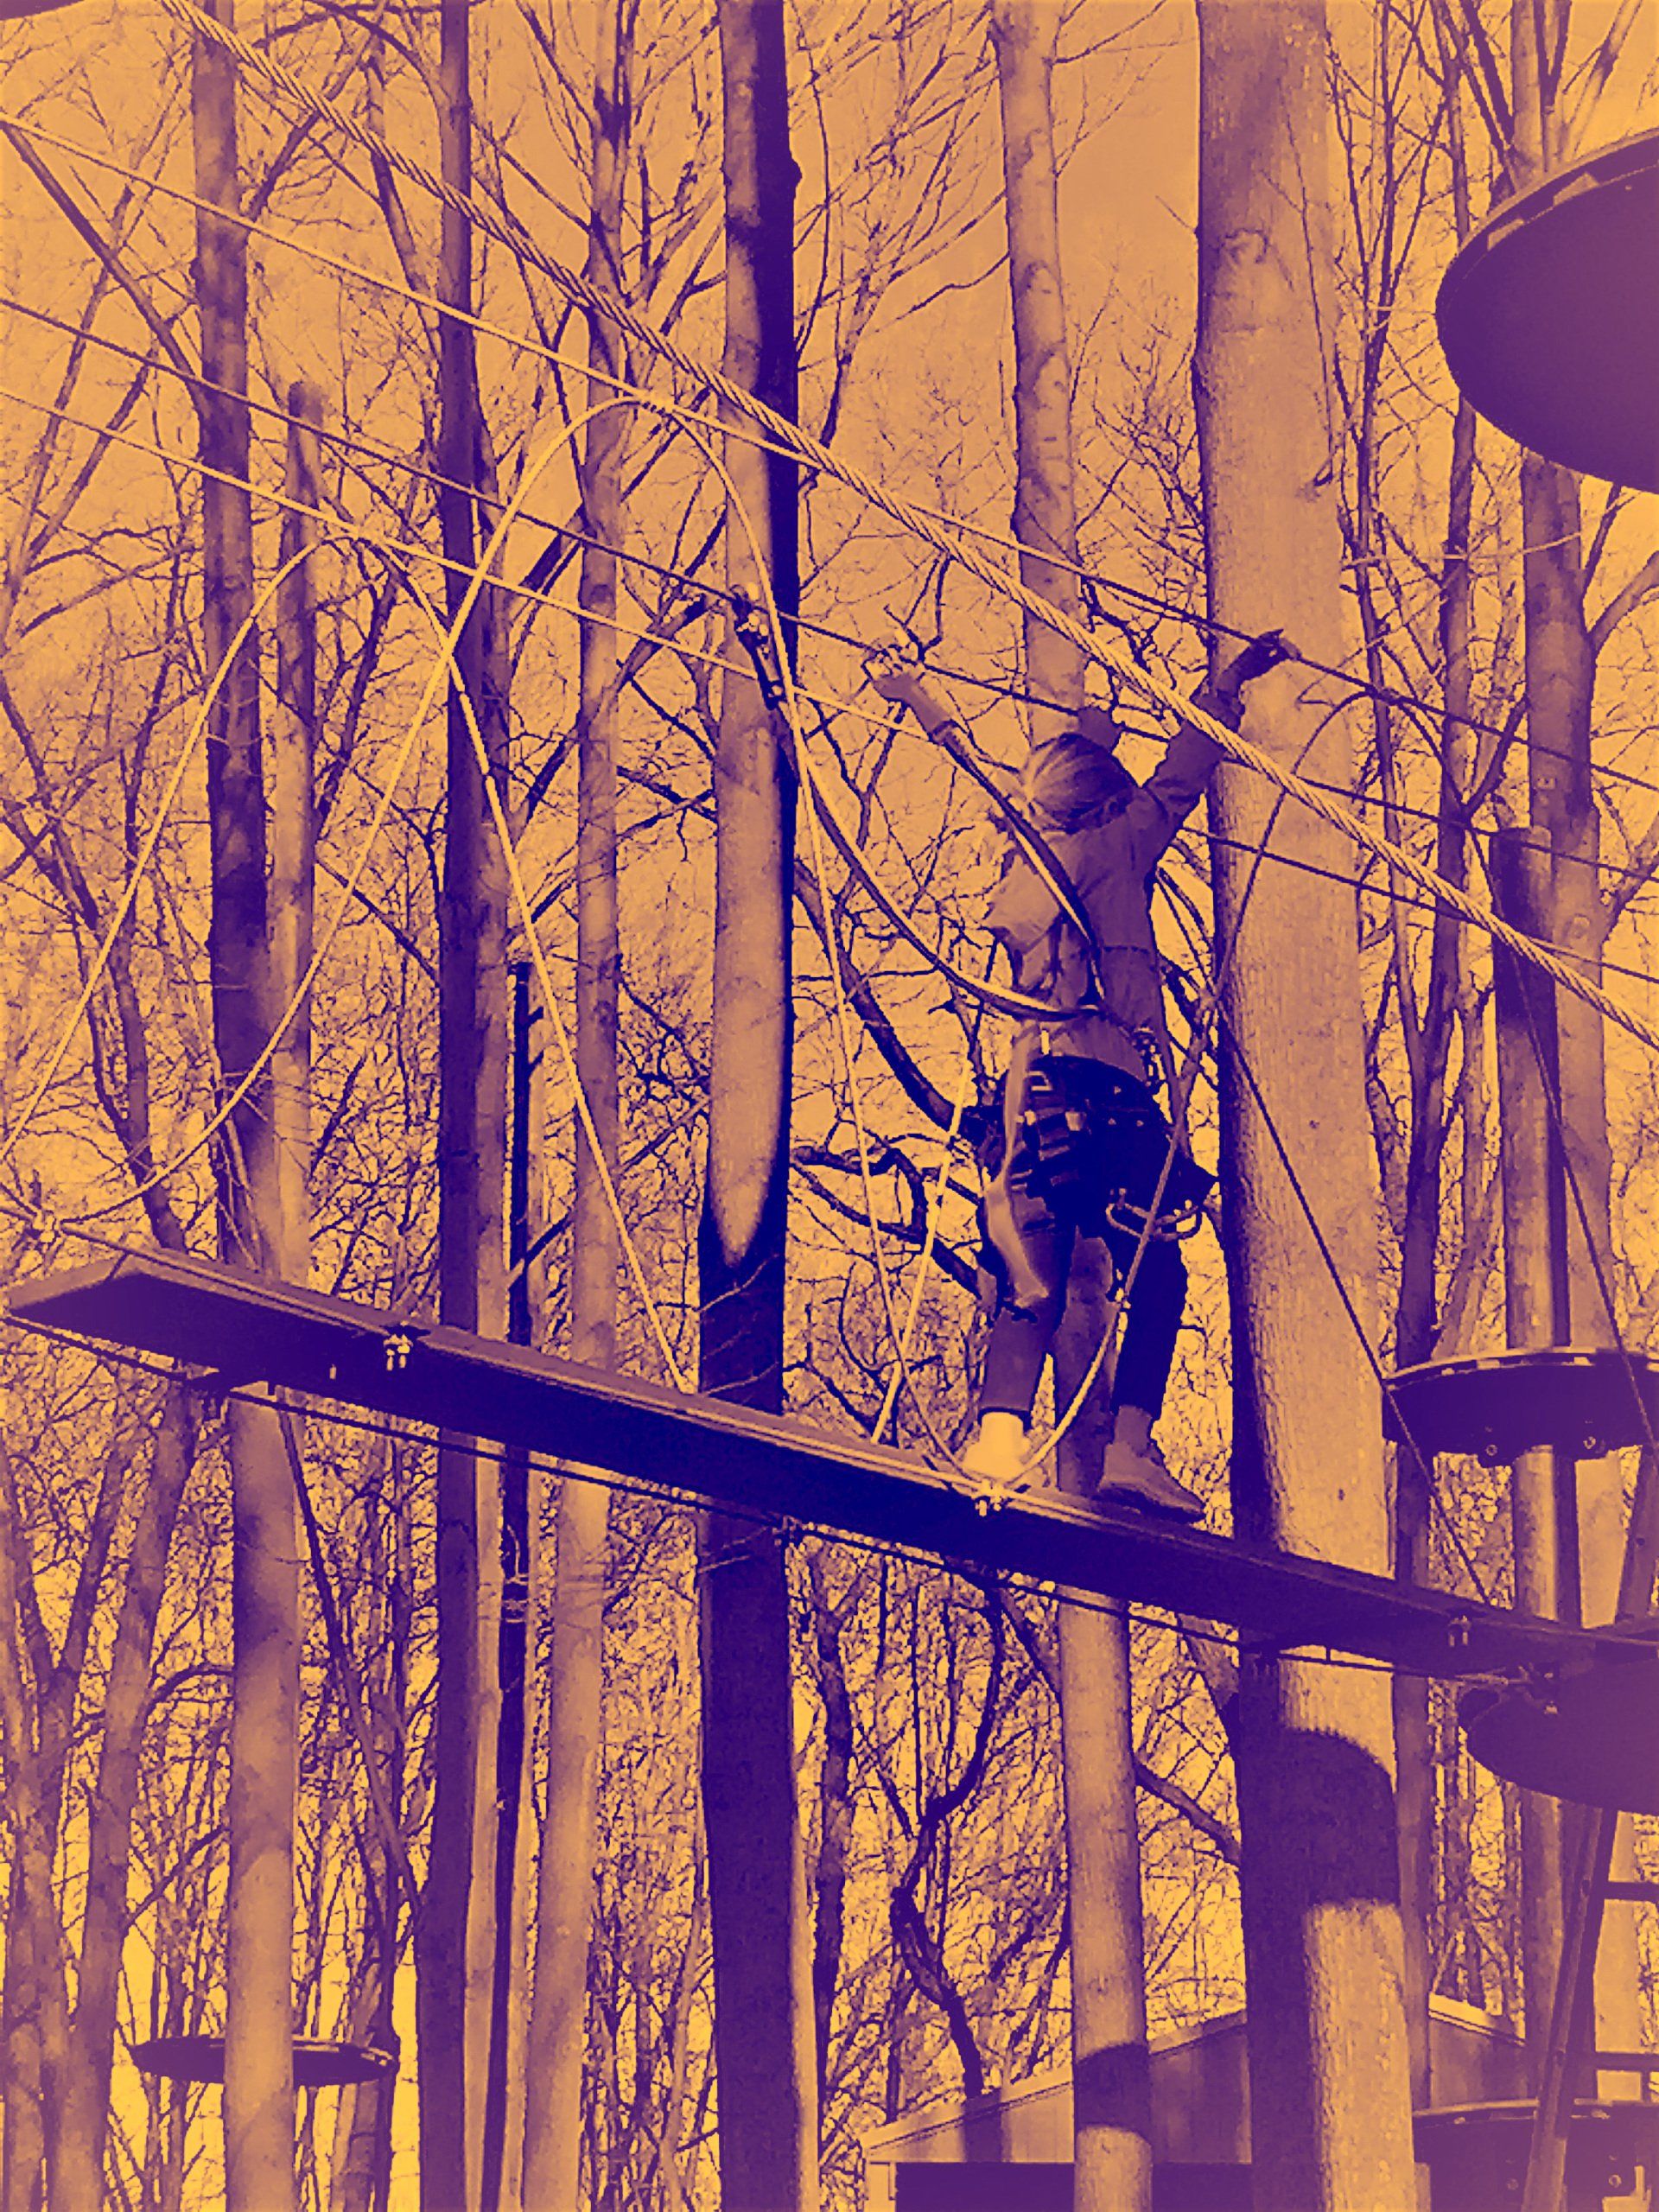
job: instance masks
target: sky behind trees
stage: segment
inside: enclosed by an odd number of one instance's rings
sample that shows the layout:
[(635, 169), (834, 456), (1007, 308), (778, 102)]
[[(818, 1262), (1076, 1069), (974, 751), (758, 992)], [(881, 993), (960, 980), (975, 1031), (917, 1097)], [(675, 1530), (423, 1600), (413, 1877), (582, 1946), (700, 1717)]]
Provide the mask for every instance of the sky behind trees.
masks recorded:
[[(87, 1), (0, 33), (0, 1235), (9, 1274), (72, 1264), (116, 1239), (214, 1250), (220, 1189), (204, 1141), (215, 1094), (189, 39), (162, 10)], [(4, 2212), (22, 2212), (66, 2080), (96, 2107), (112, 2063), (104, 2157), (116, 2200), (162, 2212), (222, 2190), (218, 2093), (148, 2085), (129, 2042), (223, 2024), (231, 1482), (222, 1404), (106, 1361), (9, 1332), (0, 1624), (7, 1641), (0, 1758), (24, 1789), (11, 1830), (6, 1897)], [(315, 837), (320, 939), (310, 1069), (312, 1279), (410, 1315), (435, 1307), (440, 886), (445, 850), (442, 705), (416, 721), (445, 578), (437, 511), (436, 207), (410, 184), (244, 76), (255, 582), (276, 572), (289, 394), (297, 378), (321, 395)], [(856, 2203), (861, 2129), (984, 2081), (1014, 2080), (1065, 2053), (1069, 2029), (1058, 1643), (1052, 1597), (981, 1586), (813, 1538), (789, 1552), (804, 1866), (815, 1907), (825, 2202)], [(1332, 457), (1344, 542), (1342, 710), (1364, 818), (1434, 859), (1444, 753), (1456, 741), (1485, 777), (1482, 826), (1528, 818), (1518, 456), (1484, 428), (1459, 449), (1433, 291), (1454, 243), (1454, 110), (1471, 216), (1485, 213), (1497, 161), (1477, 92), (1446, 60), (1471, 22), (1507, 67), (1508, 11), (1465, 0), (1367, 0), (1333, 7)], [(836, 452), (915, 503), (1006, 539), (1014, 488), (1011, 340), (996, 79), (982, 11), (963, 0), (805, 8), (790, 17), (802, 422)], [(940, 1127), (960, 1089), (983, 1086), (1007, 1024), (949, 988), (830, 854), (825, 881), (803, 833), (795, 894), (795, 1044), (785, 1386), (790, 1406), (830, 1427), (868, 1430), (887, 1401), (896, 1318), (915, 1296), (893, 1438), (958, 1442), (970, 1412), (976, 1173)], [(710, 757), (724, 685), (747, 671), (722, 599), (722, 491), (695, 442), (660, 408), (708, 410), (706, 395), (632, 340), (620, 367), (656, 404), (625, 416), (618, 615), (619, 1192), (640, 1268), (675, 1358), (697, 1347), (696, 1231), (709, 1078), (714, 838)], [(1191, 10), (1082, 0), (1065, 15), (1053, 77), (1071, 432), (1090, 621), (1158, 677), (1190, 687), (1204, 671), (1205, 540), (1190, 377), (1197, 277), (1198, 41)], [(414, 1971), (397, 1860), (425, 1877), (445, 1840), (432, 1834), (435, 1502), (425, 1442), (315, 1419), (303, 1450), (352, 1669), (402, 1841), (385, 1839), (365, 1781), (348, 1683), (314, 1593), (304, 1596), (300, 1677), (298, 2022), (303, 2032), (371, 2037), (395, 2029), (405, 2053), (397, 2101), (327, 2093), (302, 2107), (301, 2202), (367, 2209), (388, 2173), (392, 2207), (418, 2202)], [(677, 2208), (715, 2202), (707, 1862), (696, 1812), (698, 1592), (710, 1570), (683, 1507), (619, 1498), (605, 1544), (594, 1885), (582, 2108), (583, 2182), (594, 2204)], [(837, 818), (928, 944), (977, 976), (996, 860), (982, 794), (863, 686), (860, 655), (908, 625), (993, 767), (1023, 746), (1018, 611), (823, 472), (803, 484), (801, 735)], [(478, 239), (478, 384), (486, 519), (553, 448), (502, 550), (492, 599), (507, 657), (505, 789), (562, 1019), (575, 1023), (584, 331), (556, 288), (494, 242)], [(1488, 947), (1476, 931), (1438, 954), (1422, 908), (1357, 855), (1375, 1287), (1386, 1355), (1410, 1237), (1414, 1135), (1436, 1087), (1445, 1169), (1431, 1265), (1435, 1348), (1446, 1354), (1502, 1341)], [(1237, 1810), (1223, 1716), (1236, 1670), (1226, 1641), (1134, 1628), (1141, 1842), (1153, 2027), (1212, 2015), (1241, 1997)], [(708, 10), (671, 0), (624, 10), (631, 158), (622, 188), (620, 270), (630, 302), (692, 353), (717, 361), (723, 336), (719, 60)], [(1655, 744), (1653, 500), (1583, 486), (1607, 988), (1650, 1018), (1659, 752)], [(579, 267), (588, 247), (597, 0), (473, 10), (478, 195)], [(1439, 1987), (1511, 2017), (1524, 2003), (1515, 1801), (1460, 1754), (1448, 1699), (1425, 1708), (1437, 1780), (1427, 1948)], [(432, 10), (239, 10), (240, 29), (392, 144), (430, 166), (436, 20)], [(573, 1107), (545, 1007), (531, 1086), (528, 1277), (534, 1341), (572, 1344)], [(1658, 1290), (1650, 1232), (1658, 1107), (1649, 1056), (1609, 1032), (1614, 1273), (1626, 1328), (1644, 1341)], [(1226, 1526), (1231, 1379), (1227, 1288), (1213, 1224), (1189, 1249), (1195, 1285), (1170, 1431)], [(1576, 0), (1564, 82), (1587, 149), (1624, 135), (1653, 112), (1653, 22)], [(1509, 1535), (1500, 1476), (1459, 1465), (1435, 1510), (1425, 1570), (1508, 1592)], [(538, 1534), (518, 1919), (524, 1958), (549, 1754), (547, 1611), (556, 1477), (530, 1480)], [(1185, 837), (1168, 870), (1160, 941), (1203, 999), (1215, 847)], [(662, 1357), (632, 1273), (616, 1292), (616, 1362), (660, 1376)], [(1448, 705), (1448, 578), (1468, 580), (1467, 694)], [(1421, 1015), (1433, 962), (1449, 995), (1444, 1064), (1425, 1074)], [(1143, 770), (1168, 719), (1124, 691), (1126, 756)], [(853, 1002), (854, 1083), (845, 1067), (827, 939)], [(1216, 1091), (1201, 1076), (1192, 1107), (1200, 1158), (1213, 1163)], [(1452, 543), (1454, 471), (1464, 468), (1467, 551)], [(507, 957), (532, 966), (522, 917), (509, 913)], [(110, 2012), (76, 2012), (99, 1972)], [(130, 1789), (124, 1844), (103, 1816)]]

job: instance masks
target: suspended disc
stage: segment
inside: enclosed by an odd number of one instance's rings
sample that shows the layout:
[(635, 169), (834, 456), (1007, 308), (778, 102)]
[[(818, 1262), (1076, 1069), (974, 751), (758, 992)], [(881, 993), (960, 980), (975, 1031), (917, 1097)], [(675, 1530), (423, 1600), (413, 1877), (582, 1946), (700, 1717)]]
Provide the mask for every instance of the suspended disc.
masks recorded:
[(1464, 1452), (1498, 1464), (1531, 1449), (1551, 1445), (1584, 1459), (1643, 1442), (1659, 1432), (1659, 1370), (1643, 1356), (1562, 1347), (1426, 1363), (1401, 1370), (1385, 1382), (1385, 1427), (1392, 1440), (1414, 1442), (1423, 1453)]
[(1436, 307), (1440, 339), (1452, 374), (1474, 408), (1523, 446), (1583, 473), (1648, 491), (1659, 490), (1659, 131), (1647, 131), (1576, 162), (1498, 209), (1460, 248), (1442, 279)]
[[(397, 2075), (398, 2062), (396, 2054), (372, 2044), (296, 2038), (292, 2050), (296, 2088), (313, 2088), (388, 2079)], [(223, 2084), (225, 2077), (225, 2044), (222, 2036), (199, 2034), (163, 2037), (132, 2045), (130, 2055), (139, 2071), (170, 2079), (200, 2083)]]
[(1645, 1814), (1659, 1814), (1659, 1656), (1650, 1644), (1635, 1644), (1630, 1656), (1603, 1656), (1581, 1671), (1563, 1675), (1550, 1684), (1466, 1691), (1459, 1713), (1471, 1755), (1484, 1767), (1522, 1787), (1579, 1803)]

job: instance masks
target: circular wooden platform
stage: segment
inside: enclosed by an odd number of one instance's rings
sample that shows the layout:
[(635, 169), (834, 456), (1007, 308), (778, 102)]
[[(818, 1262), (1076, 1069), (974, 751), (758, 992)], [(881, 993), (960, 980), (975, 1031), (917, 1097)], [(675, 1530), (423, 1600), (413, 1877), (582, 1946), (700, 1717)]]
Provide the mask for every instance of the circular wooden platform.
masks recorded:
[[(372, 2044), (296, 2038), (293, 2049), (295, 2087), (304, 2089), (375, 2082), (395, 2077), (399, 2065), (395, 2053)], [(196, 2034), (163, 2037), (132, 2045), (130, 2056), (140, 2071), (162, 2077), (195, 2083), (223, 2084), (225, 2075), (225, 2044), (222, 2036)]]
[(1535, 1447), (1552, 1446), (1587, 1459), (1659, 1436), (1659, 1364), (1641, 1355), (1562, 1347), (1427, 1363), (1400, 1370), (1384, 1382), (1385, 1429), (1392, 1441), (1413, 1443), (1423, 1453), (1465, 1452), (1497, 1465)]
[(1579, 161), (1500, 207), (1460, 248), (1444, 275), (1436, 304), (1440, 336), (1452, 374), (1475, 409), (1521, 443), (1576, 470), (1641, 489), (1659, 491), (1659, 286), (1654, 271), (1659, 237), (1659, 131), (1646, 131)]
[(1476, 1762), (1514, 1783), (1569, 1802), (1637, 1813), (1659, 1814), (1659, 1651), (1647, 1637), (1631, 1637), (1630, 1656), (1604, 1656), (1582, 1670), (1564, 1673), (1548, 1683), (1465, 1691), (1459, 1713), (1468, 1748)]
[[(1493, 2207), (1519, 2202), (1535, 2111), (1531, 2100), (1432, 2108), (1417, 2113), (1414, 2125), (1417, 2157), (1431, 2169), (1435, 2212), (1492, 2212)], [(1622, 2101), (1611, 2104), (1585, 2101), (1574, 2104), (1567, 2137), (1568, 2202), (1573, 2207), (1600, 2206), (1605, 2196), (1622, 2198), (1635, 2193), (1638, 2168), (1651, 2173), (1659, 2149), (1659, 2106)]]

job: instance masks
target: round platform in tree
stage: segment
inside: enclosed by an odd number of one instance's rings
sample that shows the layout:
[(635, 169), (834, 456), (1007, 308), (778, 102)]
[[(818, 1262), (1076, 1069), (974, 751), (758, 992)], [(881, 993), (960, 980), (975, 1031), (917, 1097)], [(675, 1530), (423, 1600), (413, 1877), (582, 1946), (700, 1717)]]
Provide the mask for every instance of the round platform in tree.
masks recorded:
[[(1436, 2212), (1491, 2212), (1493, 2207), (1519, 2203), (1535, 2107), (1531, 2101), (1464, 2105), (1421, 2110), (1414, 2116), (1415, 2155), (1430, 2170)], [(1604, 2198), (1631, 2196), (1637, 2190), (1638, 2168), (1651, 2171), (1659, 2150), (1659, 2106), (1623, 2101), (1610, 2103), (1580, 2101), (1572, 2110), (1567, 2133), (1567, 2201), (1573, 2212), (1601, 2207)]]
[[(296, 2037), (293, 2048), (295, 2087), (304, 2089), (370, 2082), (393, 2078), (398, 2070), (398, 2059), (393, 2052), (372, 2044)], [(164, 2078), (197, 2083), (222, 2084), (225, 2078), (225, 2044), (222, 2035), (189, 2034), (159, 2037), (132, 2045), (130, 2055), (139, 2071)]]
[(1522, 445), (1579, 471), (1646, 491), (1659, 486), (1659, 130), (1625, 139), (1573, 163), (1499, 207), (1467, 240), (1445, 271), (1436, 304), (1440, 340), (1453, 378), (1478, 411)]
[(1412, 1443), (1425, 1454), (1461, 1452), (1497, 1465), (1529, 1450), (1549, 1445), (1586, 1459), (1643, 1442), (1659, 1433), (1659, 1366), (1643, 1356), (1607, 1350), (1560, 1347), (1430, 1363), (1400, 1370), (1384, 1381), (1384, 1428), (1392, 1441)]
[(1478, 1763), (1511, 1783), (1571, 1802), (1659, 1815), (1659, 1651), (1646, 1633), (1631, 1637), (1629, 1654), (1606, 1652), (1589, 1666), (1548, 1681), (1502, 1689), (1471, 1688), (1460, 1701), (1459, 1716), (1470, 1754)]

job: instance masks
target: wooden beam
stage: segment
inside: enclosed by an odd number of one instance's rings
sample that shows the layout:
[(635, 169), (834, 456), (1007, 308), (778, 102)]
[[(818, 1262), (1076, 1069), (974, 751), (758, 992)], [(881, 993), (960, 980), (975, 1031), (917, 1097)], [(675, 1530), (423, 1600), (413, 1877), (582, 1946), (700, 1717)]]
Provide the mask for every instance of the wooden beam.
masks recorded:
[(1092, 1507), (1046, 1489), (986, 1511), (982, 1491), (954, 1469), (779, 1418), (256, 1277), (203, 1260), (138, 1250), (13, 1287), (5, 1303), (10, 1319), (207, 1367), (228, 1387), (264, 1383), (432, 1427), (514, 1445), (738, 1511), (938, 1557), (967, 1572), (1024, 1578), (1232, 1624), (1265, 1644), (1329, 1649), (1443, 1675), (1548, 1669), (1591, 1655), (1598, 1637), (1479, 1603), (1156, 1520), (1135, 1510)]

